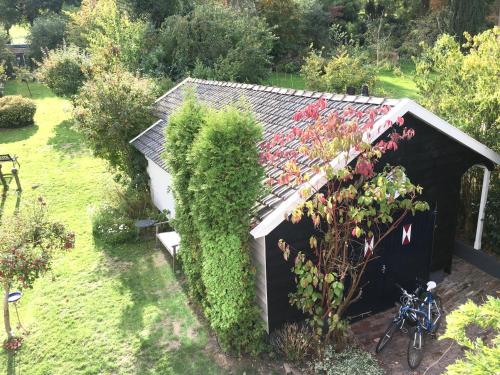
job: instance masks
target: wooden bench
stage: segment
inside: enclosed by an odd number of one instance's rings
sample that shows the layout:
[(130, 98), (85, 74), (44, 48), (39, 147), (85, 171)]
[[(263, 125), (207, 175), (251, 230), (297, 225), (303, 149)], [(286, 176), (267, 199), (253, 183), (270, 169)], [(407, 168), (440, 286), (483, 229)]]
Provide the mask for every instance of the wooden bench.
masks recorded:
[[(169, 232), (159, 232), (159, 225), (156, 225), (156, 241), (161, 243), (170, 254), (172, 257), (172, 265), (174, 273), (175, 271), (175, 261), (176, 255), (179, 250), (180, 241), (180, 237), (177, 232), (173, 231)], [(162, 223), (157, 223), (160, 224)]]

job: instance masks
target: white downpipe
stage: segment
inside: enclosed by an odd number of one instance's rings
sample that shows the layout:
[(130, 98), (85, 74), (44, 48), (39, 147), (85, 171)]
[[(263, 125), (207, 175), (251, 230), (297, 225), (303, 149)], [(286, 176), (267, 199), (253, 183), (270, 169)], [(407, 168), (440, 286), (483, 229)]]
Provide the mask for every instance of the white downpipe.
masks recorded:
[(487, 197), (489, 188), (490, 178), (491, 173), (489, 169), (483, 166), (484, 170), (481, 198), (478, 217), (476, 233), (474, 245), (475, 250), (481, 250), (481, 243), (484, 224), (486, 203), (487, 203)]

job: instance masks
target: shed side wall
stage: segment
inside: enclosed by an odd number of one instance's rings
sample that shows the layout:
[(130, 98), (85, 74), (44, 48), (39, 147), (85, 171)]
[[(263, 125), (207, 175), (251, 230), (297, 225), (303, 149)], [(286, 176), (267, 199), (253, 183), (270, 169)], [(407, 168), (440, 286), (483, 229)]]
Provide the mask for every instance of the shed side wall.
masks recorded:
[(256, 299), (260, 310), (260, 315), (265, 324), (266, 330), (269, 333), (268, 307), (267, 286), (266, 263), (266, 252), (265, 237), (255, 238), (251, 237), (249, 246), (251, 254), (251, 258), (256, 271), (255, 276)]
[(153, 203), (160, 211), (167, 210), (169, 211), (172, 218), (175, 214), (175, 203), (171, 187), (172, 179), (169, 173), (164, 170), (149, 158), (146, 158), (148, 163), (147, 170), (150, 180), (150, 186), (151, 196)]

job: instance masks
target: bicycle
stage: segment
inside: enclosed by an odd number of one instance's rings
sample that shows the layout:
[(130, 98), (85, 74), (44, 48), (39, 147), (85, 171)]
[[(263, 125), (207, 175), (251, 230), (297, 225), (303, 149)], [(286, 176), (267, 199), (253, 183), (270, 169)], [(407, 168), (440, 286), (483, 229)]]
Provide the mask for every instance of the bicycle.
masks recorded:
[(406, 323), (412, 326), (407, 354), (408, 364), (411, 369), (417, 368), (420, 364), (423, 358), (424, 340), (423, 334), (428, 333), (435, 335), (439, 327), (441, 320), (441, 305), (440, 298), (431, 291), (437, 286), (433, 280), (426, 283), (426, 289), (420, 284), (412, 295), (403, 288), (397, 284), (396, 285), (402, 292), (400, 308), (382, 337), (378, 341), (375, 351), (378, 353), (390, 342), (394, 334), (399, 331), (408, 332), (404, 327)]

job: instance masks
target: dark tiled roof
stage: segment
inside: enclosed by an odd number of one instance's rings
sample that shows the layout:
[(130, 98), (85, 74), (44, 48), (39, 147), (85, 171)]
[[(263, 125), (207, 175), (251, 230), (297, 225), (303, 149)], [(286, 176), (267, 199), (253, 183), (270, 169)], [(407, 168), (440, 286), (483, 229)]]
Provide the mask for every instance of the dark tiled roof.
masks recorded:
[[(169, 115), (182, 104), (184, 90), (189, 87), (194, 90), (199, 100), (214, 108), (221, 108), (225, 106), (242, 100), (249, 105), (257, 120), (264, 126), (264, 141), (268, 141), (276, 134), (285, 134), (295, 126), (306, 127), (306, 122), (293, 121), (293, 115), (306, 106), (317, 101), (321, 96), (327, 100), (327, 106), (324, 113), (349, 107), (360, 111), (364, 111), (384, 105), (393, 106), (397, 104), (398, 100), (371, 97), (333, 94), (246, 84), (242, 84), (194, 79), (187, 79), (182, 83), (155, 102), (154, 112), (160, 120), (133, 140), (132, 144), (141, 152), (160, 166), (166, 169), (162, 156), (164, 149), (164, 131)], [(295, 192), (294, 188), (286, 186), (273, 186), (267, 195), (256, 203), (255, 218), (261, 220), (271, 212), (282, 202)], [(266, 176), (276, 178), (281, 174), (280, 167), (287, 161), (285, 159), (265, 167)], [(298, 160), (302, 171), (307, 171), (314, 162), (303, 158)], [(282, 146), (285, 149), (294, 149), (299, 145), (296, 140)]]

